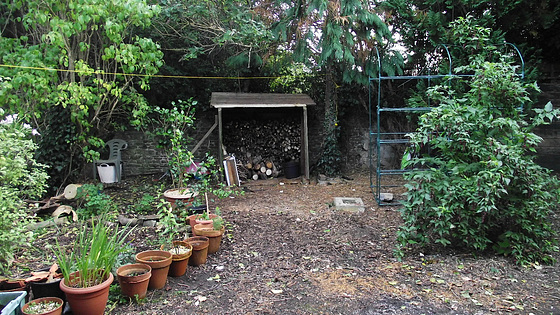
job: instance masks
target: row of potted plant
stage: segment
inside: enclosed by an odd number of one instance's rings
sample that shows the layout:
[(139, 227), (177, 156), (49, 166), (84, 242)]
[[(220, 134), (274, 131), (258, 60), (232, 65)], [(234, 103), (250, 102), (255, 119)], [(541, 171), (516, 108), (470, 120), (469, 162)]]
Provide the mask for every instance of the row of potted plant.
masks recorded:
[[(125, 240), (133, 228), (128, 227), (121, 229), (116, 225), (110, 226), (103, 215), (91, 220), (90, 228), (83, 228), (78, 234), (72, 248), (66, 248), (57, 243), (55, 249), (58, 265), (54, 265), (47, 271), (35, 275), (35, 277), (51, 277), (58, 276), (58, 270), (62, 275), (62, 281), (58, 281), (59, 287), (62, 291), (74, 314), (102, 314), (108, 301), (109, 288), (114, 279), (112, 270), (117, 261), (117, 257), (126, 250)], [(148, 289), (160, 289), (164, 287), (168, 276), (178, 277), (185, 274), (188, 265), (196, 266), (206, 263), (207, 255), (218, 252), (225, 229), (224, 221), (221, 217), (218, 208), (215, 213), (209, 213), (208, 206), (203, 213), (191, 215), (186, 218), (188, 224), (192, 225), (192, 232), (193, 236), (182, 241), (176, 240), (166, 246), (164, 244), (160, 249), (141, 252), (135, 255), (136, 263), (123, 266), (117, 269), (116, 273), (123, 295), (137, 299), (145, 298)], [(54, 299), (33, 300), (28, 304), (50, 304), (45, 310), (58, 305), (58, 300)], [(56, 315), (59, 311), (58, 307), (52, 310)]]
[[(218, 251), (221, 243), (221, 237), (224, 232), (223, 220), (218, 217), (213, 220), (211, 224), (195, 224), (195, 231), (199, 233), (182, 241), (178, 240), (173, 241), (169, 249), (163, 244), (160, 250), (150, 250), (141, 252), (136, 255), (136, 263), (122, 266), (117, 271), (118, 280), (123, 294), (131, 298), (142, 299), (146, 296), (148, 289), (158, 290), (164, 287), (167, 280), (167, 276), (178, 277), (183, 276), (186, 272), (189, 265), (198, 266), (206, 263), (208, 254), (212, 254)], [(212, 236), (208, 237), (203, 235), (205, 233)]]
[[(57, 243), (55, 249), (59, 269), (62, 274), (62, 280), (59, 284), (74, 314), (102, 314), (108, 301), (109, 287), (113, 282), (114, 277), (111, 271), (115, 265), (118, 256), (126, 250), (125, 240), (133, 228), (121, 229), (116, 226), (109, 226), (103, 216), (91, 220), (91, 227), (82, 229), (78, 235), (72, 248), (64, 248)], [(194, 232), (198, 234), (183, 241), (175, 241), (166, 249), (164, 245), (158, 250), (143, 251), (135, 255), (136, 263), (122, 266), (116, 270), (117, 278), (123, 294), (132, 298), (143, 299), (146, 295), (147, 289), (160, 289), (164, 287), (168, 276), (181, 276), (185, 274), (188, 265), (200, 265), (205, 263), (208, 253), (215, 253), (219, 248), (221, 237), (217, 243), (211, 243), (210, 239), (216, 234), (223, 234), (224, 229), (223, 220), (219, 217), (215, 217), (213, 221), (196, 224)], [(43, 304), (58, 305), (55, 297), (51, 299), (33, 300), (29, 304)], [(142, 284), (139, 289), (130, 289), (138, 283)], [(218, 228), (217, 233), (214, 227)]]

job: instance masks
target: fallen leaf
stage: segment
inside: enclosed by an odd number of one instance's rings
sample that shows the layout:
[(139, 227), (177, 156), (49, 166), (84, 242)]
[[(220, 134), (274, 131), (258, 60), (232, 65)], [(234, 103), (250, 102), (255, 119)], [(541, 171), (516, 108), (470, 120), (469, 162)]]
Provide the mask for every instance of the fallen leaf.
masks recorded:
[(482, 306), (483, 304), (479, 302), (479, 301), (475, 299), (471, 299), (471, 300), (474, 304), (478, 306)]

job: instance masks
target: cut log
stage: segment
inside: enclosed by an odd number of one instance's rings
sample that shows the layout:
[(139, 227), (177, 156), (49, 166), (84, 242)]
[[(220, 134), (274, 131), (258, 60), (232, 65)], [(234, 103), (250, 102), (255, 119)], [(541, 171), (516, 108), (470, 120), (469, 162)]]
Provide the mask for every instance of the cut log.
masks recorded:
[(66, 186), (64, 190), (64, 197), (67, 199), (73, 199), (76, 197), (78, 190), (82, 185), (83, 184), (70, 184)]
[[(246, 174), (248, 178), (261, 178), (277, 177), (282, 171), (281, 166), (277, 167), (274, 165), (281, 165), (287, 161), (300, 159), (301, 153), (301, 119), (294, 117), (283, 119), (260, 119), (234, 120), (224, 123), (223, 127), (224, 133), (223, 143), (228, 149), (228, 154), (234, 154), (236, 158), (244, 167), (248, 172)], [(256, 171), (258, 173), (253, 173), (248, 171)], [(240, 174), (240, 177), (245, 176)]]

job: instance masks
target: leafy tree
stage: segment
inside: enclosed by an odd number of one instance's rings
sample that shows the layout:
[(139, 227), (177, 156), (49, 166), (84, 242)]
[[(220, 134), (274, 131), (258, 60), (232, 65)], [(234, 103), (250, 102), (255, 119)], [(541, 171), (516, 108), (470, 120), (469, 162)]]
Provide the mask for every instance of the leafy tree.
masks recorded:
[(338, 172), (338, 163), (341, 155), (338, 146), (337, 127), (338, 123), (337, 98), (337, 83), (345, 82), (366, 85), (369, 75), (377, 75), (377, 61), (371, 54), (375, 46), (385, 52), (387, 56), (384, 60), (384, 70), (391, 74), (399, 73), (403, 58), (398, 54), (390, 54), (388, 49), (392, 43), (392, 33), (384, 21), (383, 13), (374, 2), (354, 0), (338, 1), (327, 0), (303, 1), (279, 0), (273, 3), (275, 8), (274, 14), (279, 20), (273, 24), (273, 31), (279, 42), (285, 43), (287, 49), (293, 51), (293, 59), (321, 72), (325, 75), (325, 117), (323, 154), (318, 166), (330, 175)]
[[(2, 64), (29, 67), (25, 68), (0, 67), (1, 84), (0, 101), (5, 104), (11, 113), (19, 113), (21, 117), (33, 122), (40, 131), (45, 126), (43, 113), (59, 106), (69, 109), (71, 121), (76, 125), (75, 142), (81, 148), (85, 157), (92, 159), (99, 157), (96, 149), (103, 145), (102, 137), (115, 128), (121, 128), (120, 123), (131, 114), (141, 116), (147, 104), (138, 90), (148, 88), (149, 77), (157, 72), (162, 63), (162, 55), (157, 44), (150, 39), (137, 36), (133, 31), (150, 25), (150, 20), (160, 11), (158, 6), (150, 5), (144, 0), (125, 1), (121, 0), (99, 1), (95, 0), (75, 1), (34, 0), (29, 1), (13, 0), (8, 6), (16, 17), (20, 13), (15, 23), (17, 32), (6, 32), (0, 39)], [(43, 68), (52, 68), (58, 71), (47, 71)]]
[(480, 26), (492, 29), (492, 38), (497, 43), (504, 39), (519, 46), (525, 46), (525, 50), (532, 52), (524, 54), (528, 56), (542, 51), (542, 55), (550, 61), (554, 61), (555, 53), (559, 48), (558, 34), (560, 3), (554, 0), (518, 0), (514, 1), (508, 0), (388, 0), (381, 3), (390, 13), (388, 22), (393, 23), (402, 37), (402, 42), (416, 65), (425, 65), (425, 55), (432, 51), (437, 44), (446, 43), (446, 30), (451, 22), (460, 17), (473, 16)]
[[(458, 71), (475, 74), (459, 84), (436, 86), (428, 90), (428, 95), (437, 106), (421, 117), (417, 131), (411, 135), (411, 147), (407, 153), (412, 157), (404, 162), (405, 167), (421, 168), (406, 174), (407, 198), (403, 205), (402, 214), (404, 222), (398, 233), (399, 244), (397, 254), (402, 255), (405, 248), (418, 246), (424, 248), (434, 245), (453, 246), (479, 252), (492, 248), (496, 253), (511, 256), (520, 264), (539, 262), (552, 263), (553, 259), (550, 253), (558, 249), (555, 239), (555, 233), (548, 221), (549, 215), (556, 206), (560, 192), (558, 180), (533, 161), (538, 143), (543, 139), (531, 132), (535, 126), (549, 122), (560, 113), (549, 103), (545, 109), (536, 109), (532, 118), (522, 112), (524, 105), (531, 102), (529, 97), (531, 89), (538, 89), (536, 85), (522, 82), (516, 73), (517, 69), (505, 55), (496, 61), (487, 61), (487, 56), (496, 54), (495, 46), (489, 45), (482, 46), (471, 37), (469, 41), (463, 41), (463, 47), (478, 47), (481, 53), (471, 54), (469, 65), (459, 67)], [(466, 34), (489, 34), (488, 30), (477, 28), (460, 19), (452, 24), (451, 34), (460, 38)], [(415, 100), (427, 106), (426, 100)]]
[[(195, 79), (175, 79), (163, 78), (153, 80), (153, 89), (145, 95), (155, 103), (167, 104), (176, 99), (187, 99), (191, 97), (200, 100), (199, 107), (209, 103), (211, 91), (219, 90), (226, 91), (231, 90), (261, 92), (268, 89), (266, 80), (238, 80), (224, 79), (220, 77), (243, 77), (262, 76), (261, 69), (267, 57), (272, 38), (262, 17), (265, 13), (256, 2), (233, 0), (206, 0), (202, 1), (184, 0), (173, 0), (169, 1), (159, 1), (162, 11), (146, 34), (161, 44), (165, 55), (166, 65), (161, 69), (163, 74), (195, 77)], [(173, 90), (173, 96), (165, 92)], [(214, 77), (211, 79), (201, 79), (204, 77)]]

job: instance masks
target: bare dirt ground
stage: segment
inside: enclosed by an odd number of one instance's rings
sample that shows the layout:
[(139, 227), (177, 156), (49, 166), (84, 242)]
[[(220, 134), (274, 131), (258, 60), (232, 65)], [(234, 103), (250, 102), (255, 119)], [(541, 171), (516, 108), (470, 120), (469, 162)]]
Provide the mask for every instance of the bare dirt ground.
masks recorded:
[[(189, 266), (186, 275), (170, 279), (163, 290), (150, 291), (142, 303), (130, 302), (118, 297), (118, 285), (115, 285), (106, 311), (110, 314), (560, 314), (560, 272), (557, 266), (534, 266), (530, 268), (519, 267), (507, 258), (491, 256), (477, 257), (469, 254), (449, 252), (412, 254), (401, 261), (394, 259), (395, 233), (401, 222), (397, 207), (378, 206), (371, 191), (368, 175), (357, 174), (348, 179), (337, 179), (326, 185), (281, 179), (244, 184), (245, 195), (216, 201), (212, 206), (219, 206), (228, 225), (227, 233), (218, 252), (209, 256), (206, 264), (198, 267)], [(130, 243), (139, 251), (155, 248), (156, 230), (152, 226), (135, 229)], [(136, 187), (150, 183), (150, 178), (127, 179), (124, 187), (112, 191), (120, 200), (137, 201), (139, 197)], [(362, 214), (335, 210), (333, 197), (354, 197), (363, 199), (366, 210)], [(56, 233), (47, 233), (35, 243), (36, 248), (44, 248), (53, 242)], [(14, 268), (45, 263), (21, 258)]]

